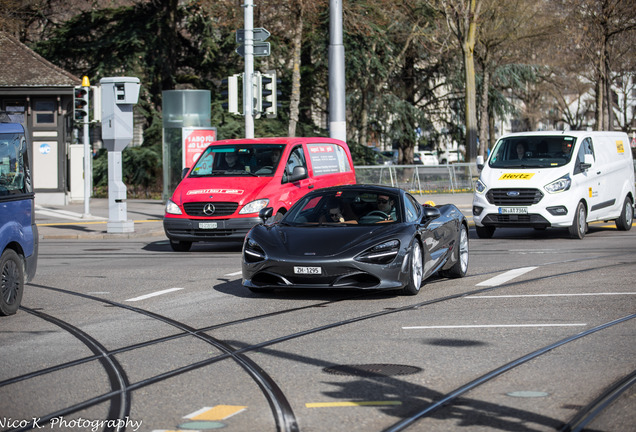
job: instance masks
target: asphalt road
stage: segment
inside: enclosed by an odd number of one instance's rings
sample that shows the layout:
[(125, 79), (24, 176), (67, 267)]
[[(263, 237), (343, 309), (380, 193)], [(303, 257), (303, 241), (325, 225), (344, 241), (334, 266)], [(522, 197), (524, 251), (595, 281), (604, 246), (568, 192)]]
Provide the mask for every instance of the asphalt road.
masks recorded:
[[(395, 296), (391, 293), (344, 291), (285, 291), (256, 296), (240, 284), (240, 245), (196, 244), (190, 253), (173, 252), (159, 229), (114, 238), (98, 227), (76, 223), (65, 228), (43, 225), (37, 276), (26, 289), (21, 311), (0, 321), (0, 430), (46, 429), (67, 431), (118, 430), (165, 431), (170, 430), (299, 431), (453, 431), (459, 429), (491, 431), (559, 430), (607, 389), (634, 373), (636, 366), (636, 292), (633, 281), (636, 264), (636, 229), (620, 233), (611, 226), (593, 225), (583, 241), (568, 239), (567, 231), (501, 230), (491, 240), (479, 240), (471, 229), (469, 274), (465, 279), (431, 278), (416, 297)], [(636, 425), (635, 393), (632, 385), (590, 422), (589, 430), (626, 431)], [(136, 224), (158, 224), (152, 211), (134, 210)]]

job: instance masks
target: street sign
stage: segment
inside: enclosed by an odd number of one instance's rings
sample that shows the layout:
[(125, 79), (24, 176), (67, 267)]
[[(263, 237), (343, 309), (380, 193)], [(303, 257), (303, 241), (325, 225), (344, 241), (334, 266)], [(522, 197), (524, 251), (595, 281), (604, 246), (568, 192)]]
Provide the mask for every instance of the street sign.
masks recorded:
[[(269, 31), (264, 28), (255, 28), (252, 30), (253, 34), (253, 41), (258, 42), (264, 42), (271, 35)], [(243, 43), (245, 40), (245, 29), (237, 29), (236, 36), (236, 43)]]
[[(254, 42), (253, 47), (253, 56), (270, 56), (270, 42)], [(236, 50), (237, 54), (243, 57), (245, 56), (245, 47), (242, 43)]]

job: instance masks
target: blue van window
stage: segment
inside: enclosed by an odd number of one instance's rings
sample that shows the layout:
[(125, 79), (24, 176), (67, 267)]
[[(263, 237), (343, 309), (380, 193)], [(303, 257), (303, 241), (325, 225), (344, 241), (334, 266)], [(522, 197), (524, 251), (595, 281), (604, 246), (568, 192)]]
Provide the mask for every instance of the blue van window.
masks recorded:
[(0, 133), (0, 196), (7, 195), (14, 195), (27, 194), (31, 192), (31, 186), (26, 141), (22, 133)]

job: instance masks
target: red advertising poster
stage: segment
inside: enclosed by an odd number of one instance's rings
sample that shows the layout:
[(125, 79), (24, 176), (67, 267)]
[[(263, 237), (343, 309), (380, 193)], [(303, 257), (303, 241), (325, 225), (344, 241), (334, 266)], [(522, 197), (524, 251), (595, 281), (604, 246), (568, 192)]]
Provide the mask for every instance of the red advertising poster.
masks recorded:
[(200, 155), (207, 146), (216, 140), (216, 128), (191, 127), (191, 128), (182, 128), (183, 152), (183, 164), (182, 168), (192, 167)]

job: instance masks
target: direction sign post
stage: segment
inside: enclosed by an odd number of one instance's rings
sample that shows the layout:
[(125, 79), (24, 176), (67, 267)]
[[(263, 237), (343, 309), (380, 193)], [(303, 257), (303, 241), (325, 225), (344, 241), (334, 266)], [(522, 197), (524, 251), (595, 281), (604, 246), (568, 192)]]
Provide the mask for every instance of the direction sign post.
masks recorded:
[[(253, 42), (262, 42), (266, 41), (269, 37), (271, 35), (269, 31), (264, 28), (255, 28), (252, 30), (253, 34)], [(236, 36), (236, 42), (242, 44), (245, 40), (245, 29), (237, 29)]]
[[(270, 56), (270, 42), (253, 42), (253, 56)], [(241, 45), (235, 50), (237, 54), (243, 57), (245, 56), (245, 45)]]

